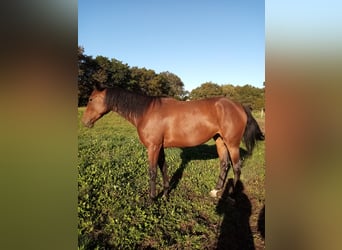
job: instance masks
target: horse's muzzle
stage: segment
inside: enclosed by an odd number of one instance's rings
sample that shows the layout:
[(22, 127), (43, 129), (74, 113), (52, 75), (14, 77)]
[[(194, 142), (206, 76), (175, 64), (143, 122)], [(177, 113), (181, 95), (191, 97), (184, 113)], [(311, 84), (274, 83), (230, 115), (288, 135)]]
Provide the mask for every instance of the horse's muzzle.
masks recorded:
[(82, 121), (83, 125), (88, 128), (92, 128), (94, 125), (94, 123), (90, 120), (88, 121)]

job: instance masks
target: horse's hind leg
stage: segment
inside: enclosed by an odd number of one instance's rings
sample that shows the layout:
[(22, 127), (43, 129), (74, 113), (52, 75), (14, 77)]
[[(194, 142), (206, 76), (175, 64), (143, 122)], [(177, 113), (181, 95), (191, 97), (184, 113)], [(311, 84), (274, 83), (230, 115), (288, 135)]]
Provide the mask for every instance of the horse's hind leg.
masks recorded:
[(234, 187), (235, 187), (237, 182), (239, 181), (241, 172), (241, 168), (242, 162), (240, 159), (240, 157), (239, 146), (235, 146), (233, 147), (229, 147), (228, 146), (231, 159), (233, 165), (234, 177)]
[(167, 174), (167, 165), (165, 159), (165, 155), (164, 148), (162, 147), (159, 154), (158, 163), (160, 169), (162, 174), (163, 180), (163, 186), (164, 190), (163, 194), (166, 196), (168, 195), (169, 187), (169, 178)]
[(217, 196), (217, 192), (221, 190), (223, 187), (230, 167), (229, 162), (229, 154), (228, 150), (221, 137), (217, 136), (215, 137), (214, 138), (216, 143), (217, 151), (219, 156), (220, 162), (220, 172), (217, 183), (215, 189), (214, 189), (210, 192), (210, 196), (215, 197)]

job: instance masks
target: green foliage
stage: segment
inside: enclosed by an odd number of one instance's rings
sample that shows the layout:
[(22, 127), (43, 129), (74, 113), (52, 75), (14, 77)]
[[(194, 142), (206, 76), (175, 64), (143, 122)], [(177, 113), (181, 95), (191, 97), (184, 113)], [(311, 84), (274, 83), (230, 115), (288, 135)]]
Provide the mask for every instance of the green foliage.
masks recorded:
[(88, 98), (90, 94), (93, 89), (93, 85), (96, 80), (94, 78), (96, 73), (98, 69), (98, 66), (95, 60), (91, 57), (84, 54), (84, 49), (80, 47), (78, 47), (78, 106), (83, 106), (87, 104)]
[(236, 95), (232, 98), (237, 100), (245, 105), (250, 106), (254, 109), (260, 110), (261, 108), (265, 107), (264, 100), (264, 89), (260, 89), (252, 86), (250, 85), (246, 85), (242, 86), (238, 86), (235, 88), (236, 92)]
[(107, 86), (119, 86), (125, 89), (137, 91), (154, 96), (169, 96), (181, 99), (185, 96), (184, 85), (178, 76), (169, 72), (162, 72), (158, 74), (153, 70), (148, 70), (144, 68), (131, 67), (113, 58), (111, 60), (103, 56), (98, 56), (94, 59), (90, 56), (84, 55), (84, 49), (78, 46), (78, 65), (79, 69), (78, 80), (78, 106), (85, 106), (95, 83), (100, 83)]
[[(176, 148), (166, 149), (166, 158), (169, 168), (169, 175), (175, 187), (171, 192), (168, 200), (160, 198), (156, 202), (151, 203), (148, 196), (149, 192), (147, 158), (146, 150), (139, 141), (135, 128), (126, 121), (114, 113), (110, 113), (98, 121), (92, 129), (88, 129), (79, 124), (78, 177), (78, 215), (79, 219), (78, 228), (79, 249), (212, 249), (216, 247), (222, 224), (223, 216), (216, 211), (218, 200), (210, 198), (208, 193), (215, 185), (219, 173), (218, 162), (215, 146), (213, 140), (197, 148), (180, 149)], [(264, 144), (260, 143), (252, 157), (245, 161), (241, 176), (246, 188), (252, 191), (249, 199), (258, 199), (260, 207), (264, 202), (264, 176), (265, 172), (264, 149)], [(162, 191), (162, 179), (158, 172), (157, 185), (157, 190)], [(79, 108), (79, 120), (85, 108)], [(232, 178), (232, 170), (227, 177)]]
[(190, 99), (194, 100), (199, 99), (217, 96), (225, 96), (231, 99), (238, 101), (244, 105), (249, 106), (253, 109), (260, 110), (264, 107), (264, 88), (262, 89), (250, 85), (238, 86), (234, 86), (230, 84), (223, 85), (219, 85), (211, 82), (207, 82), (198, 87), (191, 91), (190, 95)]
[(190, 94), (190, 99), (194, 100), (199, 99), (217, 96), (221, 96), (222, 94), (222, 87), (217, 84), (211, 82), (208, 82), (204, 83), (199, 87), (192, 90)]
[(236, 87), (230, 84), (225, 84), (227, 85), (223, 85), (221, 86), (222, 90), (222, 94), (227, 97), (230, 98), (234, 98), (236, 95)]
[(85, 106), (95, 83), (100, 83), (109, 86), (119, 86), (126, 89), (143, 93), (152, 96), (169, 96), (181, 100), (185, 100), (189, 98), (194, 100), (204, 98), (216, 96), (226, 96), (258, 110), (264, 107), (264, 88), (260, 89), (250, 85), (238, 86), (234, 86), (230, 84), (221, 85), (211, 82), (203, 83), (200, 87), (193, 89), (190, 93), (184, 90), (184, 85), (181, 79), (176, 75), (168, 71), (157, 74), (154, 70), (150, 69), (134, 67), (130, 67), (120, 61), (102, 56), (97, 56), (95, 59), (90, 56), (85, 55), (83, 47), (78, 47), (78, 66), (79, 70), (78, 77), (78, 106)]
[(165, 82), (163, 89), (165, 93), (169, 93), (166, 95), (171, 96), (172, 96), (178, 99), (182, 99), (184, 97), (185, 93), (184, 89), (184, 85), (180, 78), (176, 75), (170, 72), (166, 71), (167, 72), (162, 72), (158, 75), (161, 76), (164, 80), (164, 84)]

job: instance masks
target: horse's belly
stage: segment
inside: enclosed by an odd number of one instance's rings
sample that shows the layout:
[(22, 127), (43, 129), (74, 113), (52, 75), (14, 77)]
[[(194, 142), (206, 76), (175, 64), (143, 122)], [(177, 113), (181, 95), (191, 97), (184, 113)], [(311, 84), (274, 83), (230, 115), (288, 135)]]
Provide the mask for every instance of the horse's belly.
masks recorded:
[(172, 138), (164, 141), (163, 145), (165, 148), (170, 147), (192, 147), (200, 145), (208, 141), (208, 140), (213, 137), (208, 137), (210, 138), (203, 138), (200, 140), (191, 138), (187, 138), (184, 140), (180, 140), (176, 138)]
[(217, 129), (212, 126), (194, 126), (185, 125), (181, 126), (176, 126), (167, 129), (164, 135), (164, 147), (189, 147), (196, 146), (202, 144), (206, 142), (210, 139), (218, 132)]

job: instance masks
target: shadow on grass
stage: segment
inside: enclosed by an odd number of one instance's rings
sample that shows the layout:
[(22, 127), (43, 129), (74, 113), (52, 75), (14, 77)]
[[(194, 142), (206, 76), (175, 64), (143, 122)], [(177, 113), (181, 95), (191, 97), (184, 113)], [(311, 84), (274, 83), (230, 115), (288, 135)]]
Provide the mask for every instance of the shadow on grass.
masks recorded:
[(261, 210), (258, 217), (257, 228), (258, 226), (258, 231), (264, 240), (265, 238), (265, 205), (264, 205)]
[[(219, 161), (217, 152), (216, 145), (211, 145), (203, 144), (195, 147), (183, 148), (182, 149), (181, 157), (182, 161), (179, 167), (174, 173), (170, 181), (170, 186), (168, 194), (169, 193), (170, 193), (175, 189), (176, 189), (183, 175), (183, 173), (188, 164), (191, 160), (203, 160), (218, 159), (218, 168), (219, 166)], [(246, 150), (242, 148), (240, 148), (240, 155), (241, 159), (243, 159), (248, 156), (248, 154)]]
[(237, 183), (233, 193), (229, 192), (233, 187), (233, 180), (231, 177), (228, 181), (224, 191), (216, 207), (216, 211), (218, 214), (223, 216), (223, 221), (222, 221), (216, 249), (239, 249), (244, 250), (255, 249), (252, 231), (250, 226), (249, 219), (252, 213), (252, 205), (247, 195), (243, 192), (244, 188), (243, 184), (240, 180)]
[(206, 160), (219, 158), (216, 149), (216, 145), (211, 145), (203, 144), (195, 147), (183, 148), (182, 149), (181, 157), (182, 161), (180, 165), (176, 171), (174, 173), (170, 181), (170, 185), (169, 192), (170, 193), (175, 189), (176, 189), (183, 175), (183, 173), (188, 164), (191, 160)]

